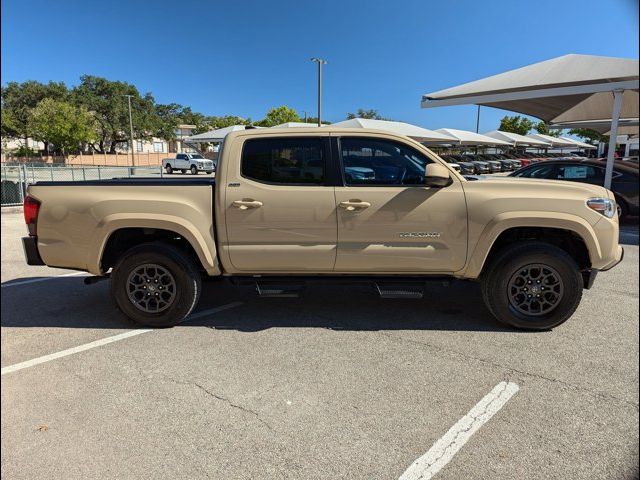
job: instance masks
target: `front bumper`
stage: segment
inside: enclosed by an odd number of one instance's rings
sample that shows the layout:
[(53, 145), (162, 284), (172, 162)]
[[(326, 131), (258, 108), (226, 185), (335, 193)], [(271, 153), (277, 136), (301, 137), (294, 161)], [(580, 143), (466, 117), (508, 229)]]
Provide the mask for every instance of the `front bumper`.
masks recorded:
[(27, 265), (45, 265), (45, 264), (40, 256), (37, 245), (37, 237), (27, 236), (29, 237), (22, 237), (23, 249)]
[(610, 264), (599, 270), (603, 271), (607, 271), (613, 268), (619, 264), (623, 260), (624, 256), (624, 248), (621, 246), (619, 246), (619, 255), (618, 255), (616, 260)]
[(583, 280), (585, 289), (589, 289), (593, 286), (595, 279), (597, 275), (600, 271), (606, 271), (611, 269), (621, 263), (624, 257), (624, 248), (620, 246), (619, 248), (620, 250), (619, 258), (612, 263), (601, 269), (593, 269), (587, 270), (582, 272)]

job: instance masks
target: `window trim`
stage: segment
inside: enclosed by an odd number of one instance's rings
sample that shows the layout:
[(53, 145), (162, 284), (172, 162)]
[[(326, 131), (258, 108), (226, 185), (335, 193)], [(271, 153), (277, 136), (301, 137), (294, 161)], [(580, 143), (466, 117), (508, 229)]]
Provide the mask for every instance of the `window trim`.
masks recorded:
[(378, 187), (417, 188), (428, 188), (426, 184), (399, 184), (347, 184), (345, 174), (342, 152), (342, 139), (371, 139), (381, 141), (385, 141), (403, 146), (404, 148), (411, 149), (423, 156), (431, 163), (437, 163), (427, 155), (419, 151), (412, 146), (398, 140), (385, 138), (362, 135), (354, 136), (342, 135), (337, 138), (337, 151), (336, 153), (338, 161), (339, 177), (344, 187), (355, 187), (359, 188), (364, 187)]
[[(327, 134), (322, 136), (283, 136), (247, 138), (243, 141), (240, 155), (239, 170), (239, 176), (240, 178), (261, 184), (278, 187), (302, 186), (307, 187), (318, 187), (333, 186), (329, 181), (328, 168), (330, 165), (329, 157), (331, 153), (329, 142), (330, 137)], [(247, 143), (253, 140), (280, 140), (278, 139), (291, 140), (315, 140), (320, 142), (323, 165), (323, 180), (319, 183), (286, 183), (270, 182), (246, 176), (242, 173), (242, 164)]]

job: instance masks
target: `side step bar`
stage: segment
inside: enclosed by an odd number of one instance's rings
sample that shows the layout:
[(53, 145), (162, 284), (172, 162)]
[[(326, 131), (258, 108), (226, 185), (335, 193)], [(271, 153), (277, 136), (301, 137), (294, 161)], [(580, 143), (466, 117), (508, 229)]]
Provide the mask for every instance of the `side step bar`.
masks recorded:
[(384, 284), (375, 282), (375, 287), (381, 298), (408, 298), (421, 299), (424, 295), (424, 284), (412, 284), (390, 283)]
[(271, 298), (280, 297), (297, 298), (301, 296), (305, 286), (304, 284), (277, 284), (255, 282), (257, 295), (260, 297), (266, 298), (271, 297)]

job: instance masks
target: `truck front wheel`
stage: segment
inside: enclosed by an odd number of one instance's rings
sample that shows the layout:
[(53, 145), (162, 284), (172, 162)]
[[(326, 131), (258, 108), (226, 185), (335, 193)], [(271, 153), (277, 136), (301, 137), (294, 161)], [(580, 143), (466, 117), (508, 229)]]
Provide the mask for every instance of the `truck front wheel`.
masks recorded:
[(198, 171), (197, 167), (194, 165), (192, 165), (190, 169), (191, 174), (193, 175), (197, 175)]
[(172, 246), (160, 243), (148, 243), (131, 248), (120, 258), (111, 275), (111, 296), (119, 310), (136, 323), (152, 327), (167, 327), (176, 325), (187, 317), (198, 301), (201, 288), (201, 281), (199, 273), (192, 259), (180, 250)]
[(548, 330), (561, 324), (573, 315), (580, 302), (583, 288), (583, 280), (578, 266), (572, 257), (565, 251), (553, 245), (535, 241), (527, 241), (508, 246), (498, 253), (481, 277), (481, 289), (485, 304), (494, 317), (500, 322), (517, 328), (531, 330)]

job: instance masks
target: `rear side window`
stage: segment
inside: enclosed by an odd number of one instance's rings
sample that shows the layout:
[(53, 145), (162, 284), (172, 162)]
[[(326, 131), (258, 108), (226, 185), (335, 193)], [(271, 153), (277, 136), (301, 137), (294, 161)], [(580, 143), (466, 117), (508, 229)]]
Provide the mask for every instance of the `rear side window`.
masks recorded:
[(588, 180), (597, 181), (604, 180), (604, 169), (588, 165), (563, 165), (558, 168), (558, 173), (557, 178), (567, 180)]
[(249, 139), (244, 143), (241, 162), (241, 173), (243, 177), (270, 184), (298, 184), (323, 185), (325, 174), (324, 167), (325, 163), (322, 140), (318, 137), (311, 138), (291, 138)]

